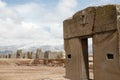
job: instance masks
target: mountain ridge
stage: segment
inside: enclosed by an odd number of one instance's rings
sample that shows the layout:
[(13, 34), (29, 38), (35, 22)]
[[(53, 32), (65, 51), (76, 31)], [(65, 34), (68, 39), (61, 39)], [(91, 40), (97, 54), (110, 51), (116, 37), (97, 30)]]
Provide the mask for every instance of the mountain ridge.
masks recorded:
[(40, 49), (44, 52), (48, 50), (53, 51), (64, 51), (63, 46), (64, 45), (58, 45), (54, 46), (53, 44), (53, 46), (49, 45), (45, 45), (39, 46), (41, 45), (33, 46), (29, 46), (25, 45), (19, 46), (14, 46), (10, 45), (12, 46), (0, 46), (0, 54), (14, 53), (18, 50), (21, 49), (24, 51), (22, 52), (32, 51), (33, 52), (37, 52), (35, 51), (39, 48), (42, 48)]

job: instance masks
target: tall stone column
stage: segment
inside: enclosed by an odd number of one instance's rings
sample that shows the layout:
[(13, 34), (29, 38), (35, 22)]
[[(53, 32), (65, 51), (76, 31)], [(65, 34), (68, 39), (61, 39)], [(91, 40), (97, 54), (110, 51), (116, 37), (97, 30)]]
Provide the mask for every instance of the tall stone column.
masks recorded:
[(49, 54), (52, 52), (50, 51), (46, 51), (44, 54), (44, 64), (47, 65), (48, 64)]
[(30, 52), (27, 52), (27, 55), (28, 59), (32, 59), (32, 54), (34, 53)]
[(36, 54), (36, 59), (40, 59), (41, 58), (42, 50), (41, 49), (37, 49)]
[(8, 58), (11, 58), (12, 55), (10, 54), (8, 54)]
[(21, 58), (22, 56), (22, 50), (17, 50), (16, 57), (17, 58)]

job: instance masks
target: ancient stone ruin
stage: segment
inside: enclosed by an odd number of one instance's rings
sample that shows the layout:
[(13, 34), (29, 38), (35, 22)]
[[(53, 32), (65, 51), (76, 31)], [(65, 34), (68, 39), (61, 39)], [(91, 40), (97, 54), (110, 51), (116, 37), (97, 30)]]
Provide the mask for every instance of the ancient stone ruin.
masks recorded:
[(30, 52), (27, 52), (27, 57), (28, 59), (32, 59), (32, 54), (34, 53)]
[(16, 51), (16, 52), (4, 54), (0, 54), (0, 58), (1, 60), (4, 59), (12, 60), (16, 60), (19, 62), (14, 63), (20, 66), (21, 65), (26, 65), (28, 66), (31, 65), (29, 66), (34, 65), (39, 65), (54, 66), (65, 66), (65, 52), (61, 51), (55, 52), (49, 50), (44, 52), (43, 53), (41, 48), (38, 48), (35, 52), (33, 51), (26, 51), (21, 49)]
[(93, 68), (94, 80), (120, 80), (120, 5), (104, 5), (106, 6), (93, 7), (89, 7), (85, 9), (74, 14), (71, 18), (64, 21), (64, 37), (65, 49), (67, 57), (66, 62), (66, 78), (68, 78), (71, 80), (90, 80), (89, 72), (88, 57), (88, 38), (92, 38), (93, 42)]
[(12, 55), (10, 54), (8, 54), (8, 58), (11, 58)]
[(36, 54), (36, 59), (40, 59), (42, 54), (42, 50), (41, 49), (37, 49)]
[(51, 51), (46, 51), (44, 54), (44, 64), (47, 65), (48, 63), (49, 55)]
[(22, 50), (17, 50), (16, 57), (17, 58), (22, 58)]

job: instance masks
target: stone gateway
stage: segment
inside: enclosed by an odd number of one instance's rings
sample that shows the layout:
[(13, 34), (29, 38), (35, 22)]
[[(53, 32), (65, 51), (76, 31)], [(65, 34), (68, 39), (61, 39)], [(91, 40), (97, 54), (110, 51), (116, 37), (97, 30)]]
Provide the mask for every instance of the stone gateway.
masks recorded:
[(88, 38), (92, 38), (93, 42), (93, 66), (94, 80), (120, 80), (120, 5), (104, 5), (106, 6), (90, 7), (76, 13), (71, 17), (73, 18), (68, 19), (63, 22), (64, 26), (64, 43), (66, 54), (66, 78), (70, 79), (71, 80), (90, 80), (89, 75), (88, 55)]

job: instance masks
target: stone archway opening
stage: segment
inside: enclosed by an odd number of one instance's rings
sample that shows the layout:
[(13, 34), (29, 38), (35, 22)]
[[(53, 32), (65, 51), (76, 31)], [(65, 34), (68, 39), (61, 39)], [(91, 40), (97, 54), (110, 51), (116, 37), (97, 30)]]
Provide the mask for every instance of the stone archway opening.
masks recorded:
[(94, 63), (93, 62), (94, 58), (93, 57), (93, 39), (92, 38), (88, 38), (88, 59), (89, 63), (88, 61), (89, 67), (89, 79), (92, 80), (93, 80), (94, 76), (93, 69), (94, 71), (93, 67)]
[[(93, 71), (93, 44), (92, 40), (93, 42), (92, 37), (88, 38), (83, 38), (81, 39), (82, 47), (82, 51), (83, 55), (82, 53), (83, 57), (84, 63), (83, 63), (85, 68), (85, 72), (88, 74), (86, 74), (88, 79), (91, 80), (93, 80), (94, 76)], [(83, 70), (84, 70), (84, 69), (83, 68)]]

